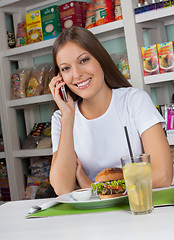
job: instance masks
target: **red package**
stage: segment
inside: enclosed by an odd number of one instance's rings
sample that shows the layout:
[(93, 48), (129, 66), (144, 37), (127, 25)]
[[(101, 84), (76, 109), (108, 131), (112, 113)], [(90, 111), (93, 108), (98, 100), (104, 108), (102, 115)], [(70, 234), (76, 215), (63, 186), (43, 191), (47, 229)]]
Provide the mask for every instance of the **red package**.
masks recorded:
[(113, 1), (111, 0), (94, 0), (95, 19), (96, 26), (108, 23), (113, 21), (114, 20)]
[(69, 28), (74, 25), (82, 27), (83, 25), (83, 18), (82, 13), (81, 2), (72, 1), (65, 4), (59, 6), (59, 10), (61, 23), (62, 30), (65, 29)]
[(90, 28), (94, 27), (95, 25), (95, 16), (94, 7), (94, 3), (90, 3), (87, 5), (86, 20), (85, 28), (89, 29)]

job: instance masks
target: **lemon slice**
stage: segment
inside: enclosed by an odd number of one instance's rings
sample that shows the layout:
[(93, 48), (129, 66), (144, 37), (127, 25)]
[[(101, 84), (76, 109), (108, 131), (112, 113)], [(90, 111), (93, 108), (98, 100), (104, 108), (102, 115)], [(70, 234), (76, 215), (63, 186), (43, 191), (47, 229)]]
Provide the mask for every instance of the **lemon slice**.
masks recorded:
[(139, 198), (136, 190), (136, 186), (134, 185), (130, 186), (128, 189), (128, 193), (129, 201), (132, 206), (140, 204), (139, 203)]

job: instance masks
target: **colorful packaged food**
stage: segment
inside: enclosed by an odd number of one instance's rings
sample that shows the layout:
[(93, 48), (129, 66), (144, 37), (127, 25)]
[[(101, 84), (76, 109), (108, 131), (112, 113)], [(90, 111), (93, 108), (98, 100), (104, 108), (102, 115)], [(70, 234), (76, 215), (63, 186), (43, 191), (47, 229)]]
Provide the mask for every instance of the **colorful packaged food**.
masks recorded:
[(160, 73), (170, 72), (174, 71), (174, 42), (172, 41), (168, 42), (162, 43), (157, 44), (157, 48), (159, 61), (159, 69)]
[(122, 73), (126, 79), (130, 79), (130, 72), (128, 60), (128, 57), (125, 57), (122, 62), (121, 71)]
[(94, 7), (94, 3), (88, 3), (87, 8), (86, 17), (86, 21), (85, 28), (87, 29), (91, 28), (95, 26), (95, 16)]
[(20, 22), (19, 24), (18, 22), (17, 34), (16, 43), (16, 47), (18, 47), (23, 46), (27, 44), (27, 36), (26, 27), (26, 23), (24, 22)]
[(119, 20), (123, 19), (121, 5), (121, 1), (119, 0), (114, 0), (114, 6), (115, 20)]
[(159, 72), (159, 66), (158, 61), (157, 48), (156, 44), (154, 45), (143, 47), (141, 48), (143, 61), (144, 71), (144, 76), (152, 75), (154, 74), (158, 74)]
[(61, 23), (62, 30), (68, 28), (69, 28), (74, 25), (82, 27), (83, 25), (83, 20), (81, 8), (81, 3), (77, 1), (71, 1), (69, 2), (59, 6), (59, 10)]
[(43, 40), (46, 40), (54, 38), (58, 36), (61, 31), (61, 25), (59, 13), (59, 9), (58, 6), (51, 6), (41, 10), (41, 18), (42, 24)]
[(16, 69), (18, 70), (14, 70), (11, 77), (11, 99), (15, 99), (24, 98), (26, 97), (26, 90), (29, 78), (30, 78), (31, 70), (29, 69)]
[(170, 105), (165, 105), (165, 116), (167, 128), (167, 130), (174, 130), (174, 104), (168, 104)]
[(108, 23), (113, 21), (114, 20), (113, 7), (113, 1), (111, 0), (94, 0), (95, 19), (95, 22), (96, 26)]
[(87, 3), (85, 2), (80, 2), (81, 6), (82, 18), (82, 27), (85, 27), (86, 21), (86, 17), (87, 7)]
[(47, 81), (48, 75), (48, 69), (46, 64), (40, 65), (36, 67), (32, 70), (31, 75), (29, 79), (26, 91), (26, 96), (29, 97), (41, 95), (43, 91), (44, 87), (44, 82)]
[(27, 34), (28, 44), (30, 44), (41, 41), (43, 40), (42, 27), (41, 19), (41, 15), (40, 10), (39, 10), (26, 14), (26, 24)]

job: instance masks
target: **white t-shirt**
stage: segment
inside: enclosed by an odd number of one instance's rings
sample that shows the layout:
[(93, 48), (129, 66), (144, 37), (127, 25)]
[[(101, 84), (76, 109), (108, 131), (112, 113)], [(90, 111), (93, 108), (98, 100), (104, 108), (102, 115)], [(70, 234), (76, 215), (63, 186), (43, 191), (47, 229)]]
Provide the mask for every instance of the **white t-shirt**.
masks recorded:
[[(103, 169), (110, 167), (121, 167), (121, 163), (120, 158), (126, 155), (129, 155), (129, 152), (124, 130), (124, 126), (127, 126), (133, 154), (137, 154), (142, 153), (142, 146), (140, 137), (143, 132), (152, 126), (160, 122), (164, 124), (164, 120), (154, 105), (149, 95), (144, 91), (130, 87), (126, 88), (112, 89), (112, 98), (109, 106), (106, 112), (101, 116), (95, 119), (89, 120), (87, 119), (80, 113), (77, 102), (75, 102), (75, 118), (73, 131), (75, 151), (82, 164), (84, 170), (88, 177), (94, 181), (97, 174)], [(60, 119), (61, 115), (60, 109), (54, 112), (52, 119), (52, 138), (53, 152), (57, 151), (61, 129)]]

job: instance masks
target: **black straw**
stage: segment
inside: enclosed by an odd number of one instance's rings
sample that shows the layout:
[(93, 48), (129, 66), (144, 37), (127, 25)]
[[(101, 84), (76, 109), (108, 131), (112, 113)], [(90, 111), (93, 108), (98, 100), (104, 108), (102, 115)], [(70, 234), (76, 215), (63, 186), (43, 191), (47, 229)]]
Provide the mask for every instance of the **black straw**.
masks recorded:
[(127, 128), (128, 127), (124, 126), (125, 133), (128, 146), (130, 155), (132, 162), (134, 162), (133, 157), (132, 149), (131, 146), (129, 137), (128, 133)]

